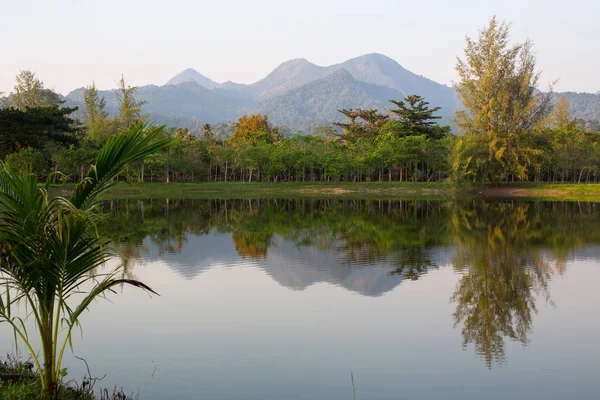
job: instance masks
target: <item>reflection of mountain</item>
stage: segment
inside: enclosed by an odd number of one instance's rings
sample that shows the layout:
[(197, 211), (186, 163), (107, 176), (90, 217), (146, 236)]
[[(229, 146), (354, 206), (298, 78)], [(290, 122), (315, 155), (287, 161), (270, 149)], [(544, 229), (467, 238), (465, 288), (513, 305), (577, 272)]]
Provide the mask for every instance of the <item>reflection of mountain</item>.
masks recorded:
[[(403, 275), (391, 275), (396, 267), (392, 256), (386, 257), (371, 263), (348, 263), (344, 261), (345, 252), (335, 248), (327, 249), (299, 246), (280, 237), (276, 236), (265, 260), (260, 263), (260, 267), (283, 286), (297, 290), (302, 290), (315, 283), (324, 282), (339, 286), (366, 296), (379, 296), (393, 289), (405, 279)], [(436, 259), (432, 260), (434, 265), (442, 265), (448, 258), (444, 249), (439, 249), (436, 253)]]
[[(397, 267), (393, 256), (388, 256), (371, 263), (345, 262), (346, 252), (338, 247), (333, 247), (326, 249), (318, 249), (314, 247), (300, 246), (279, 236), (275, 235), (264, 259), (248, 259), (240, 256), (236, 250), (230, 234), (222, 234), (214, 231), (209, 234), (200, 236), (187, 234), (185, 243), (176, 251), (164, 251), (164, 246), (159, 246), (146, 237), (143, 246), (146, 250), (142, 256), (143, 261), (162, 261), (185, 279), (193, 279), (206, 270), (216, 265), (236, 266), (249, 261), (265, 272), (281, 285), (294, 290), (303, 290), (314, 284), (323, 282), (339, 286), (366, 296), (379, 296), (393, 289), (407, 278), (402, 274), (391, 274)], [(453, 256), (444, 248), (432, 250), (432, 265), (438, 266), (443, 264)]]
[(231, 244), (230, 235), (211, 232), (210, 234), (200, 236), (188, 234), (186, 241), (177, 252), (171, 251), (161, 251), (162, 247), (153, 242), (150, 238), (145, 238), (143, 246), (146, 250), (142, 256), (144, 262), (161, 261), (165, 263), (172, 269), (186, 279), (193, 279), (206, 270), (217, 264), (234, 264), (239, 257)]

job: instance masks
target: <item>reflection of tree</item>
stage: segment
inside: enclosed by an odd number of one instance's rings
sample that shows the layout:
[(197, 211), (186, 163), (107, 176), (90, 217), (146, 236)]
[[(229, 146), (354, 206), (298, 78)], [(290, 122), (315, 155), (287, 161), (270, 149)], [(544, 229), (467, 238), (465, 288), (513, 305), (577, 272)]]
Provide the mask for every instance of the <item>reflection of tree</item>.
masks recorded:
[(463, 345), (474, 343), (477, 354), (481, 354), (489, 368), (495, 362), (503, 362), (505, 358), (505, 337), (527, 345), (528, 335), (532, 327), (532, 316), (536, 311), (535, 301), (539, 294), (547, 295), (547, 285), (551, 272), (550, 264), (542, 255), (540, 249), (533, 245), (542, 237), (535, 219), (528, 213), (530, 204), (495, 203), (472, 211), (459, 210), (454, 214), (457, 248), (454, 263), (455, 268), (463, 273), (452, 299), (457, 304), (454, 315), (455, 325), (462, 324)]
[(113, 201), (106, 205), (106, 211), (113, 215), (107, 233), (115, 242), (133, 244), (139, 247), (144, 239), (148, 238), (159, 247), (159, 253), (178, 253), (186, 243), (188, 234), (207, 234), (214, 229), (223, 233), (231, 233), (235, 248), (241, 256), (259, 259), (266, 257), (274, 235), (278, 235), (300, 247), (313, 247), (338, 253), (344, 265), (365, 265), (387, 260), (397, 263), (400, 269), (410, 268), (406, 276), (416, 280), (431, 264), (431, 259), (417, 269), (408, 264), (415, 257), (414, 252), (426, 254), (429, 248), (448, 240), (445, 230), (439, 227), (446, 227), (444, 205), (440, 202), (406, 201), (310, 200), (164, 200), (133, 200)]
[(235, 230), (232, 234), (232, 239), (239, 254), (244, 257), (250, 257), (257, 260), (266, 258), (268, 248), (271, 242), (271, 235), (260, 233), (254, 233)]

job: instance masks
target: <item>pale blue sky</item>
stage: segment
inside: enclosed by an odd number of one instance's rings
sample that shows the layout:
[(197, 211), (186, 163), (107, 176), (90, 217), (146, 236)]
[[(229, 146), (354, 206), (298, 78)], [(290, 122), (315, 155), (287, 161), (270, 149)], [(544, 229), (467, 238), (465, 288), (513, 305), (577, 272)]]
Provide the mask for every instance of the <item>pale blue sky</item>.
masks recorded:
[(462, 54), (465, 35), (475, 36), (493, 15), (511, 22), (513, 40), (522, 41), (527, 37), (534, 40), (543, 86), (560, 78), (555, 89), (595, 92), (600, 90), (600, 0), (504, 0), (500, 1), (462, 0), (397, 1), (387, 0), (250, 0), (174, 0), (162, 1), (140, 0), (0, 0), (0, 91), (9, 92), (14, 85), (14, 77), (20, 69), (34, 69), (47, 86), (64, 93), (95, 81), (100, 88), (113, 88), (122, 73), (133, 85), (162, 84), (179, 71), (190, 67), (219, 82), (227, 80), (250, 83), (262, 78), (283, 61), (293, 58), (303, 58), (320, 65), (330, 65), (364, 53), (378, 52), (394, 58), (407, 69), (442, 83), (450, 84), (456, 77), (455, 70), (456, 56)]

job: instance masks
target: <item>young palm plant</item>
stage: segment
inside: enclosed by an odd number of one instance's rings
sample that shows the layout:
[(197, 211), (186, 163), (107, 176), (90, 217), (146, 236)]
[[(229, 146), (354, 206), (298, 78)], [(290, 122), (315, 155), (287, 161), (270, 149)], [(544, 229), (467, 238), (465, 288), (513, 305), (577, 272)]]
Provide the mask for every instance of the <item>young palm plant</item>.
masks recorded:
[[(43, 393), (51, 396), (57, 393), (64, 351), (71, 340), (73, 328), (79, 325), (79, 318), (95, 299), (109, 291), (117, 285), (127, 284), (155, 293), (151, 288), (137, 280), (119, 278), (116, 270), (106, 274), (95, 274), (96, 269), (104, 264), (113, 254), (108, 242), (99, 236), (95, 226), (100, 214), (96, 210), (103, 193), (113, 185), (117, 176), (125, 167), (173, 144), (170, 139), (160, 138), (164, 127), (155, 128), (140, 123), (117, 135), (100, 150), (96, 163), (81, 183), (77, 185), (69, 197), (52, 197), (48, 195), (49, 178), (45, 186), (40, 186), (33, 175), (20, 176), (9, 167), (0, 162), (0, 296), (0, 321), (11, 325), (15, 336), (25, 344), (39, 373)], [(32, 317), (41, 343), (41, 356), (36, 352), (25, 321)]]

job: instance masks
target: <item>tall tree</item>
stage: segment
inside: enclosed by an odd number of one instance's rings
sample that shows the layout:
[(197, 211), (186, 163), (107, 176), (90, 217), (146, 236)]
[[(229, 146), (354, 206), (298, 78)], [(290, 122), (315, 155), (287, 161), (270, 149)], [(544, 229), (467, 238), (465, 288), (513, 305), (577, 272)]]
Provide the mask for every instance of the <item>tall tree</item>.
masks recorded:
[[(498, 183), (509, 178), (527, 179), (527, 169), (536, 150), (523, 140), (527, 132), (541, 123), (547, 116), (551, 108), (549, 95), (535, 91), (540, 76), (535, 67), (535, 57), (532, 51), (532, 43), (528, 41), (509, 47), (509, 25), (492, 18), (487, 27), (479, 32), (478, 40), (466, 39), (465, 60), (459, 59), (456, 69), (461, 80), (455, 86), (459, 97), (465, 109), (456, 113), (455, 122), (462, 137), (458, 140), (454, 165), (456, 176), (484, 182)], [(475, 160), (475, 154), (485, 159)], [(474, 161), (480, 161), (479, 165)]]
[(39, 80), (34, 72), (30, 70), (21, 70), (16, 78), (15, 92), (10, 97), (11, 106), (20, 110), (24, 110), (27, 108), (31, 108), (43, 106), (56, 106), (63, 103), (58, 94), (51, 90), (44, 88), (43, 82)]
[(136, 89), (138, 88), (127, 85), (122, 74), (117, 93), (120, 102), (119, 113), (119, 117), (123, 126), (128, 128), (144, 118), (141, 112), (141, 107), (147, 102), (138, 100), (134, 97)]
[(105, 110), (105, 101), (103, 97), (100, 97), (94, 82), (92, 84), (84, 89), (84, 103), (85, 107), (83, 111), (83, 120), (88, 134), (91, 138), (98, 139), (102, 136), (105, 128), (105, 124), (108, 114)]

